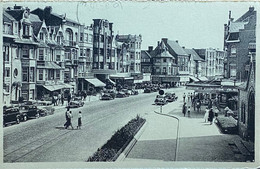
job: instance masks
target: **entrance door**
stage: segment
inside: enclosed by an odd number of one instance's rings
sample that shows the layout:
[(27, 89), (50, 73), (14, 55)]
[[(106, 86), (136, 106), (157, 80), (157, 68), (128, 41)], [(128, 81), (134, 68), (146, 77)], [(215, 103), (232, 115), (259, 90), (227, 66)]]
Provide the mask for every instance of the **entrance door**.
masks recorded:
[(248, 105), (248, 136), (249, 140), (253, 141), (254, 143), (255, 131), (255, 96), (254, 92), (251, 92), (249, 96)]

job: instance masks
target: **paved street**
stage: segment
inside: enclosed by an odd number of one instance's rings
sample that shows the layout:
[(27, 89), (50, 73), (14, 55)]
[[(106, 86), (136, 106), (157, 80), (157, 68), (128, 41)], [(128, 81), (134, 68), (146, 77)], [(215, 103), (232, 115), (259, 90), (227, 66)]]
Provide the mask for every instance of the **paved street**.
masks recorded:
[[(81, 130), (62, 129), (65, 122), (65, 108), (55, 111), (56, 114), (25, 122), (18, 125), (15, 125), (4, 128), (4, 162), (42, 162), (46, 161), (50, 162), (67, 161), (85, 161), (91, 155), (109, 139), (115, 131), (123, 126), (138, 114), (144, 116), (152, 113), (159, 108), (152, 104), (157, 93), (144, 94), (140, 94), (136, 96), (131, 96), (127, 98), (117, 99), (109, 101), (104, 101), (96, 100), (98, 101), (87, 102), (83, 108), (71, 109), (73, 113), (74, 117), (72, 121), (74, 128), (76, 128), (78, 111), (82, 111), (83, 117), (82, 121), (83, 125)], [(183, 88), (168, 89), (177, 92), (182, 93)]]

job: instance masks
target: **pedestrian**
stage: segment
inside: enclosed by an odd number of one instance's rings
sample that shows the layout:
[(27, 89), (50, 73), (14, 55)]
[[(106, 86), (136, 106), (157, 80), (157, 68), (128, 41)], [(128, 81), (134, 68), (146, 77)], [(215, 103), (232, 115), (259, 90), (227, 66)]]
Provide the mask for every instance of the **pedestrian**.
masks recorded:
[(214, 116), (213, 108), (212, 107), (209, 111), (208, 121), (210, 122), (210, 125), (212, 125), (212, 123)]
[(205, 123), (208, 122), (209, 112), (209, 110), (207, 106), (205, 112), (204, 117), (204, 121)]
[(69, 93), (67, 97), (68, 102), (68, 106), (71, 100), (71, 94)]
[(219, 112), (219, 110), (216, 106), (214, 109), (214, 113), (215, 117), (214, 122), (216, 122)]
[(62, 107), (64, 104), (64, 97), (62, 93), (61, 95), (61, 101)]
[(67, 129), (70, 125), (73, 130), (72, 121), (71, 123), (72, 117), (73, 119), (72, 112), (70, 111), (68, 111), (67, 116), (68, 119), (67, 122), (65, 129)]
[(192, 92), (190, 96), (191, 100), (191, 101), (193, 105), (193, 96)]
[(200, 111), (201, 103), (199, 99), (198, 99), (196, 103), (197, 113), (201, 112)]
[(68, 115), (69, 111), (69, 107), (68, 107), (65, 113), (65, 117), (66, 121), (64, 125), (65, 129), (67, 128), (68, 124), (68, 118), (69, 120)]
[(61, 94), (59, 92), (58, 97), (58, 105), (60, 105), (61, 101)]
[(78, 118), (78, 124), (77, 129), (81, 129), (82, 121), (81, 120), (82, 116), (81, 111), (79, 111)]
[(208, 106), (210, 110), (212, 107), (212, 100), (210, 99), (208, 99)]
[(188, 102), (190, 102), (190, 97), (191, 97), (190, 93), (188, 93)]
[(54, 106), (57, 106), (57, 97), (58, 96), (54, 95)]
[(183, 97), (183, 102), (185, 103), (186, 94), (184, 92)]
[(52, 98), (52, 103), (55, 107), (55, 99), (53, 95)]
[(187, 109), (188, 117), (192, 117), (190, 115), (191, 109), (190, 111), (190, 106), (188, 106), (188, 111)]
[(185, 102), (184, 102), (182, 110), (182, 112), (184, 115), (185, 118), (186, 112), (187, 107)]

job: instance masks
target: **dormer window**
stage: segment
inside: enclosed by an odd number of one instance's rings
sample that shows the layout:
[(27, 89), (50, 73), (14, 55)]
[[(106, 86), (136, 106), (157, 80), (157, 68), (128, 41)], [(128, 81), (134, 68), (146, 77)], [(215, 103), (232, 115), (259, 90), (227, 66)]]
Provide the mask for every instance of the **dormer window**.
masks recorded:
[(40, 40), (44, 40), (44, 35), (41, 31), (40, 36)]
[(25, 38), (29, 38), (30, 34), (30, 29), (29, 25), (24, 24), (23, 27), (23, 37)]

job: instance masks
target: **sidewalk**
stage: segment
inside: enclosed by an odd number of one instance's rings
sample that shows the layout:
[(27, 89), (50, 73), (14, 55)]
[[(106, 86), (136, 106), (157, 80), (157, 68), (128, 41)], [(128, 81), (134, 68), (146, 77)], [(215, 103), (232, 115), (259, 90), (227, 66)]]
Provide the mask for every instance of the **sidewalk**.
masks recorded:
[[(163, 113), (167, 115), (179, 117), (180, 124), (177, 157), (176, 161), (198, 161), (231, 162), (241, 162), (245, 161), (245, 158), (238, 149), (230, 144), (242, 140), (238, 135), (232, 135), (222, 134), (219, 130), (216, 124), (209, 125), (209, 123), (204, 123), (204, 112), (205, 106), (203, 106), (201, 112), (198, 113), (191, 108), (191, 117), (183, 117), (182, 111), (182, 102), (178, 100), (177, 102), (170, 103), (163, 107)], [(147, 126), (135, 145), (127, 156), (124, 161), (144, 161), (151, 160), (174, 161), (175, 159), (177, 124), (177, 120), (171, 117), (152, 112), (146, 117), (147, 122)]]

